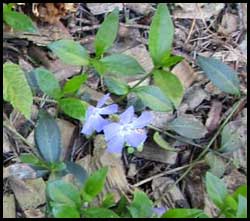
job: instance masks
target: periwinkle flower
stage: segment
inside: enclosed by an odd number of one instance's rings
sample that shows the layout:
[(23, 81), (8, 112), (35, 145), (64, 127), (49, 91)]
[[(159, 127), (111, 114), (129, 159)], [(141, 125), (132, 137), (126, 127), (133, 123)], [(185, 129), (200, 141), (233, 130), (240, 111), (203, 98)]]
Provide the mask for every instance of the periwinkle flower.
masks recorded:
[(107, 125), (103, 127), (104, 135), (107, 142), (107, 149), (109, 152), (116, 153), (121, 153), (123, 147), (125, 143), (130, 146), (135, 148), (139, 146), (140, 144), (144, 143), (147, 137), (146, 132), (144, 128), (146, 126), (151, 122), (152, 118), (151, 114), (148, 112), (143, 112), (140, 117), (137, 118), (134, 113), (134, 109), (131, 105), (127, 110), (120, 115), (120, 119), (119, 122), (114, 122)]
[(154, 213), (159, 217), (160, 217), (166, 212), (166, 208), (162, 207), (156, 208), (158, 207), (154, 207), (153, 210)]
[(110, 95), (111, 94), (106, 94), (99, 100), (96, 106), (97, 107), (91, 106), (89, 106), (88, 109), (86, 113), (86, 119), (82, 129), (81, 132), (82, 133), (88, 136), (92, 134), (95, 131), (100, 132), (102, 131), (104, 126), (110, 123), (109, 122), (108, 120), (103, 118), (101, 115), (107, 115), (116, 113), (118, 110), (118, 105), (116, 104), (109, 105), (105, 107), (103, 107), (106, 101), (109, 99)]

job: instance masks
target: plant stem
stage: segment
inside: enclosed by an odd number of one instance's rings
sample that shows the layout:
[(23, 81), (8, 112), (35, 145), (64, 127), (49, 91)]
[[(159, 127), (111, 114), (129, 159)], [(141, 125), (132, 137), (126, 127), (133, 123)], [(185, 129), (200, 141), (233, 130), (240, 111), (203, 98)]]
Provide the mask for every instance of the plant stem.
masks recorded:
[(59, 103), (55, 100), (49, 99), (46, 99), (38, 97), (34, 97), (32, 98), (36, 101), (43, 101), (53, 103)]

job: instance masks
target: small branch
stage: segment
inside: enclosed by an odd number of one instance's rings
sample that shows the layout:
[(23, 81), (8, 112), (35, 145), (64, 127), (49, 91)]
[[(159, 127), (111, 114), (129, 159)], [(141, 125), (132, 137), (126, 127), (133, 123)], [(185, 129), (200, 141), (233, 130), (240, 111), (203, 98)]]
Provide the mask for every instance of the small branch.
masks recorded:
[(43, 101), (53, 103), (59, 103), (55, 100), (49, 99), (39, 98), (41, 97), (35, 97), (34, 95), (33, 99), (36, 101)]

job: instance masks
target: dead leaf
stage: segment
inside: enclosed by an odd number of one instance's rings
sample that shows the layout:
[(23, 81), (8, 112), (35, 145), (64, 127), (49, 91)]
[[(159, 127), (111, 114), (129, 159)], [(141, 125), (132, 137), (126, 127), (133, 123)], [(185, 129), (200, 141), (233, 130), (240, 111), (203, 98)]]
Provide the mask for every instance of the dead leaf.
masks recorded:
[(126, 3), (126, 7), (138, 13), (138, 14), (147, 15), (151, 12), (153, 12), (153, 8), (150, 3)]
[(223, 34), (228, 36), (230, 34), (236, 31), (237, 30), (238, 22), (238, 16), (231, 13), (225, 13), (222, 18), (222, 20), (218, 30), (218, 32), (223, 33)]
[(167, 126), (168, 122), (169, 122), (175, 118), (175, 117), (172, 112), (162, 112), (150, 111), (151, 114), (153, 118), (151, 125), (160, 129), (167, 129)]
[(25, 210), (24, 213), (27, 219), (28, 218), (45, 218), (45, 214), (39, 209), (27, 209), (29, 210)]
[(3, 197), (3, 218), (16, 218), (16, 212), (15, 199), (13, 194), (4, 194)]
[(7, 134), (7, 132), (5, 128), (3, 128), (3, 153), (7, 153), (11, 151), (12, 151), (11, 146), (12, 146), (9, 140), (9, 138)]
[(120, 12), (121, 11), (123, 7), (122, 3), (87, 3), (87, 6), (90, 10), (93, 15), (97, 15), (102, 14), (113, 11), (117, 6)]

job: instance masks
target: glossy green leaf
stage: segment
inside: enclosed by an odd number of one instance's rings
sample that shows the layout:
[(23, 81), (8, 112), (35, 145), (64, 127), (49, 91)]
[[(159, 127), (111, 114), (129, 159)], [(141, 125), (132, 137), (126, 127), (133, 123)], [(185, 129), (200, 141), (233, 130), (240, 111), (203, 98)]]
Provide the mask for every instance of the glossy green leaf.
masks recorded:
[(105, 167), (103, 168), (102, 168), (97, 171), (96, 171), (89, 176), (84, 185), (81, 191), (82, 196), (85, 201), (90, 202), (94, 199), (93, 198), (97, 196), (103, 189), (108, 171), (108, 169), (109, 168)]
[(231, 152), (232, 152), (242, 147), (243, 145), (241, 141), (241, 139), (239, 135), (236, 131), (235, 128), (231, 127), (230, 123), (228, 123), (223, 129), (221, 135), (221, 147), (217, 150), (224, 153)]
[(239, 95), (240, 93), (239, 80), (236, 72), (227, 65), (218, 60), (213, 58), (209, 58), (201, 56), (197, 56), (197, 63), (202, 69), (211, 82), (221, 90), (228, 93), (233, 94)]
[(53, 73), (52, 74), (49, 70), (42, 68), (38, 68), (34, 70), (37, 82), (41, 90), (46, 94), (53, 98), (58, 99), (62, 96), (62, 92), (58, 81), (55, 77)]
[(129, 91), (129, 86), (125, 83), (120, 80), (117, 79), (113, 77), (105, 76), (104, 78), (104, 82), (110, 92), (115, 94), (118, 95), (124, 95), (128, 93)]
[(24, 14), (14, 11), (13, 11), (8, 7), (4, 7), (3, 13), (3, 17), (4, 21), (14, 29), (18, 31), (32, 32), (33, 33), (37, 32), (37, 30), (34, 25), (32, 21), (29, 17)]
[(35, 141), (39, 152), (41, 156), (45, 161), (50, 163), (59, 161), (61, 149), (61, 137), (59, 128), (54, 118), (45, 111), (41, 110), (40, 112), (39, 110), (39, 119), (36, 126), (35, 131)]
[(105, 51), (111, 47), (116, 38), (118, 30), (119, 18), (119, 11), (116, 7), (111, 13), (107, 15), (104, 21), (101, 25), (97, 32), (94, 44), (95, 46), (96, 56), (98, 57), (102, 55)]
[(105, 69), (105, 73), (111, 73), (124, 76), (127, 76), (139, 74), (143, 74), (146, 72), (145, 71), (137, 61), (133, 57), (123, 54), (112, 54), (114, 55), (107, 56), (100, 60), (100, 61), (103, 65)]
[(128, 209), (132, 216), (132, 218), (149, 218), (152, 216), (153, 212), (152, 208), (153, 204), (152, 202), (144, 192), (140, 191), (135, 191), (134, 194), (134, 198), (130, 205), (129, 207), (128, 205)]
[(172, 151), (174, 152), (178, 151), (178, 150), (170, 146), (170, 144), (160, 136), (159, 132), (155, 132), (153, 136), (153, 140), (162, 148), (168, 151)]
[(177, 76), (169, 72), (168, 72), (161, 70), (156, 70), (153, 72), (154, 84), (159, 87), (166, 97), (169, 98), (176, 108), (179, 106), (182, 100), (184, 92), (184, 89), (180, 81)]
[(219, 208), (223, 208), (225, 199), (226, 199), (228, 192), (227, 194), (227, 189), (223, 181), (209, 172), (207, 172), (205, 177), (206, 189), (209, 197)]
[(149, 51), (155, 65), (157, 66), (162, 64), (164, 56), (171, 50), (173, 41), (174, 33), (174, 27), (167, 7), (165, 3), (160, 3), (162, 4), (158, 4), (158, 6), (154, 16), (150, 27), (149, 36)]
[(101, 207), (105, 208), (109, 208), (116, 205), (115, 201), (115, 197), (113, 193), (108, 193), (104, 198), (102, 203), (101, 206)]
[(210, 167), (209, 173), (210, 172), (216, 176), (220, 178), (221, 177), (222, 177), (226, 169), (225, 163), (222, 159), (211, 152), (210, 152), (206, 154), (205, 159), (205, 160)]
[(81, 204), (80, 194), (76, 187), (70, 183), (66, 182), (62, 180), (56, 180), (48, 182), (47, 187), (47, 193), (49, 198), (53, 201), (57, 203), (60, 203), (75, 207), (79, 208)]
[(84, 65), (84, 66), (89, 64), (89, 56), (85, 48), (79, 43), (72, 40), (64, 39), (56, 41), (55, 41), (47, 46), (51, 49), (64, 63), (74, 65)]
[(83, 121), (85, 118), (85, 113), (88, 105), (87, 104), (87, 103), (79, 99), (75, 98), (64, 98), (59, 100), (59, 105), (63, 112), (72, 117), (72, 118), (79, 119), (77, 120)]
[(163, 214), (161, 218), (198, 218), (202, 216), (203, 217), (208, 217), (202, 210), (196, 209), (188, 209), (180, 208), (176, 208), (174, 209), (170, 209), (164, 214)]
[(247, 199), (244, 197), (240, 195), (238, 197), (238, 206), (236, 216), (238, 218), (247, 218)]
[(55, 218), (80, 218), (80, 214), (76, 207), (69, 205), (62, 204), (56, 203), (58, 204), (54, 204), (52, 208), (52, 213)]
[(232, 196), (236, 199), (234, 200), (238, 200), (238, 196), (241, 195), (244, 197), (247, 197), (247, 185), (243, 184), (245, 185), (242, 185), (236, 189)]
[(25, 117), (25, 118), (29, 119), (31, 115), (32, 103), (33, 103), (32, 92), (26, 79), (24, 73), (20, 67), (18, 65), (8, 62), (3, 65), (3, 99), (9, 102), (13, 105), (14, 109), (15, 108), (22, 113)]
[(19, 156), (20, 160), (22, 163), (26, 163), (32, 165), (40, 167), (44, 167), (48, 168), (47, 167), (46, 163), (41, 160), (36, 156), (34, 154), (28, 153), (24, 153)]
[(142, 86), (140, 87), (136, 87), (133, 91), (142, 101), (144, 105), (152, 109), (152, 110), (164, 112), (172, 111), (173, 109), (173, 107), (170, 100), (167, 99), (163, 93), (158, 87), (154, 86)]
[(207, 132), (207, 130), (203, 124), (197, 119), (192, 115), (188, 116), (189, 115), (184, 115), (178, 117), (169, 123), (168, 122), (168, 127), (169, 129), (174, 131), (182, 136), (192, 139), (199, 139), (204, 137)]
[(87, 208), (89, 209), (84, 209), (82, 212), (84, 217), (87, 218), (119, 218), (119, 216), (111, 210), (104, 208)]
[(87, 74), (83, 74), (81, 75), (75, 76), (66, 82), (63, 88), (63, 93), (65, 94), (69, 94), (77, 92), (77, 91), (80, 87), (87, 79)]

